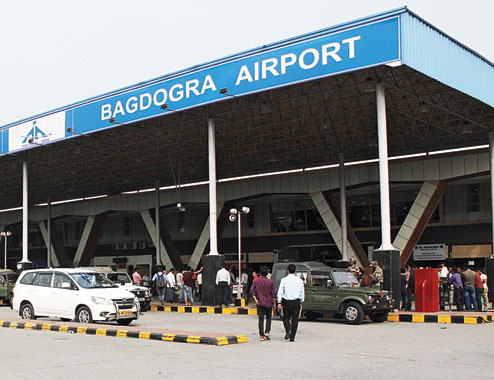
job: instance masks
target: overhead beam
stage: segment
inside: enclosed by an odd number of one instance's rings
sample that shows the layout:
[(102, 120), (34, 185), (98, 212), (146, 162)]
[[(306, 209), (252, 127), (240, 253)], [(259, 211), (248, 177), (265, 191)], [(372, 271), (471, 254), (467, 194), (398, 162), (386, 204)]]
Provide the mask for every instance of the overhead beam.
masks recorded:
[(409, 259), (415, 246), (419, 240), (429, 221), (434, 211), (441, 199), (447, 187), (448, 181), (427, 181), (424, 182), (397, 235), (394, 240), (393, 245), (395, 248), (401, 251), (400, 260), (400, 265), (404, 266)]
[(107, 213), (103, 213), (98, 215), (88, 217), (74, 258), (73, 267), (86, 266), (90, 265), (92, 259), (93, 259), (96, 248), (106, 219)]

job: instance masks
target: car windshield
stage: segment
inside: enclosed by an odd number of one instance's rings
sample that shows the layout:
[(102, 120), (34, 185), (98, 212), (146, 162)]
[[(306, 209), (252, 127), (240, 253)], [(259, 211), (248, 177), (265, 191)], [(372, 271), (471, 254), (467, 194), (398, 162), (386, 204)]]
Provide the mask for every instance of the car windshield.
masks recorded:
[(132, 281), (127, 273), (111, 273), (107, 274), (107, 276), (109, 279), (116, 283), (126, 284), (127, 283), (132, 283)]
[(114, 288), (118, 286), (102, 274), (97, 273), (72, 273), (71, 275), (77, 283), (80, 286), (84, 288)]
[(359, 287), (359, 283), (356, 278), (354, 274), (351, 272), (339, 271), (335, 271), (334, 273), (333, 271), (333, 276), (337, 285), (339, 286), (346, 287)]

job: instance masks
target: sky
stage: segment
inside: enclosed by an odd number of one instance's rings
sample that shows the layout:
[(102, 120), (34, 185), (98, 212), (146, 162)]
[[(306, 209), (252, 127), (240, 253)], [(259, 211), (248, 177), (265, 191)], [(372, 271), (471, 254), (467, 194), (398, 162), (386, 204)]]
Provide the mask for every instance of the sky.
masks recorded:
[(425, 0), (394, 1), (390, 0), (354, 0), (337, 2), (328, 0), (251, 0), (247, 1), (219, 0), (183, 0), (179, 1), (161, 0), (0, 0), (0, 126), (130, 85), (256, 47), (406, 5), (411, 10), (447, 34), (494, 62), (494, 24), (492, 20), (494, 1), (490, 0)]

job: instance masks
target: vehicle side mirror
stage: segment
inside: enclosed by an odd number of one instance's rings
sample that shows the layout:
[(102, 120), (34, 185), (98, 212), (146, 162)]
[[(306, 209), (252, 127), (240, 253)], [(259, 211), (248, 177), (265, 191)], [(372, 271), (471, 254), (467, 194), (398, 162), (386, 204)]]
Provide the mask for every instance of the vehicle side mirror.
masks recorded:
[(330, 279), (327, 280), (327, 285), (325, 286), (329, 287), (333, 287), (333, 281)]
[(71, 284), (68, 282), (64, 282), (61, 284), (61, 288), (68, 289), (72, 288), (71, 287)]

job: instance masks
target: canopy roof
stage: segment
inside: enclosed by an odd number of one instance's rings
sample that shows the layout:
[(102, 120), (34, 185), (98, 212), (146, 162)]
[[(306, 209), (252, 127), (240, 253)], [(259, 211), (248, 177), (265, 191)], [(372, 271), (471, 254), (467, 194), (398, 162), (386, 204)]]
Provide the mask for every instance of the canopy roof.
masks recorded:
[[(386, 93), (389, 155), (393, 156), (487, 144), (489, 131), (494, 127), (493, 90), (487, 88), (494, 71), (492, 64), (432, 27), (404, 8), (396, 10), (249, 51), (85, 101), (7, 126), (2, 133), (2, 153), (0, 168), (4, 174), (0, 192), (0, 209), (20, 206), (22, 202), (22, 161), (27, 159), (29, 167), (30, 204), (45, 203), (49, 195), (52, 201), (153, 188), (158, 177), (162, 186), (208, 180), (207, 119), (214, 118), (216, 126), (217, 177), (224, 178), (338, 163), (338, 152), (343, 152), (347, 161), (377, 158), (377, 141), (375, 85), (379, 80), (385, 84)], [(305, 55), (306, 61), (298, 61), (300, 74), (305, 75), (315, 56), (311, 43), (327, 37), (322, 47), (340, 40), (341, 57), (346, 57), (350, 66), (323, 74), (319, 71), (305, 77), (273, 78), (274, 83), (244, 79), (237, 85), (240, 73), (231, 67), (254, 67), (249, 73), (254, 77), (255, 62), (266, 61), (264, 74), (269, 77), (273, 54), (277, 54), (279, 75), (283, 53), (291, 63), (292, 54)], [(206, 89), (207, 99), (173, 101), (170, 90), (167, 103), (158, 98), (151, 114), (125, 112), (133, 103), (128, 100), (165, 85), (200, 77), (199, 92), (208, 73), (218, 82)], [(355, 49), (356, 67), (351, 57), (351, 37), (357, 50), (356, 30), (363, 41), (367, 35), (386, 38), (373, 29), (379, 26), (394, 28), (397, 24), (397, 37), (389, 41), (382, 54), (370, 63), (359, 58)], [(457, 49), (456, 72), (452, 66), (439, 70), (427, 62), (424, 53), (413, 54), (410, 40), (432, 32), (435, 36), (424, 39), (422, 47), (433, 46), (439, 39), (447, 39), (448, 46), (441, 40), (442, 49)], [(62, 125), (62, 135), (47, 133), (43, 123), (44, 117)], [(469, 61), (478, 68), (472, 81), (465, 81)], [(123, 112), (116, 112), (119, 99), (127, 99), (127, 108), (122, 100)], [(19, 145), (12, 138), (20, 134)], [(319, 50), (321, 63), (325, 50)], [(64, 122), (54, 120), (62, 114)], [(27, 126), (30, 133), (19, 131)]]

